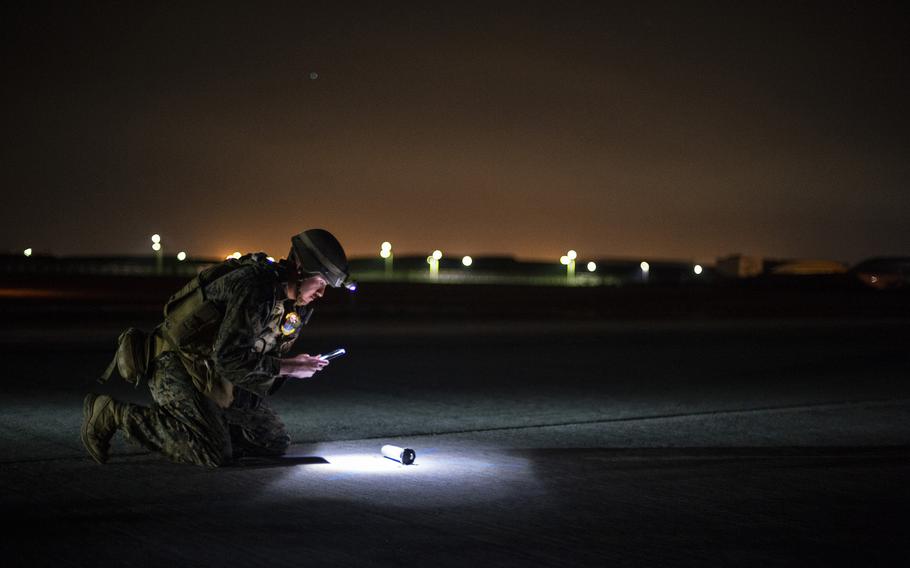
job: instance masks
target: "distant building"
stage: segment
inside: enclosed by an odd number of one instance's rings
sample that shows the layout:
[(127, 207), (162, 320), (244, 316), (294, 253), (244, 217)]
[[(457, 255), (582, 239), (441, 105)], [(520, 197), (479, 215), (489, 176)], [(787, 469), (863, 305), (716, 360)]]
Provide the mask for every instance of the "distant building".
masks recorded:
[(768, 273), (778, 275), (825, 275), (842, 274), (848, 271), (845, 264), (836, 261), (816, 259), (803, 259), (801, 260), (792, 260), (780, 261), (772, 266), (768, 266)]
[(0, 254), (0, 275), (45, 275), (140, 276), (180, 276), (193, 277), (200, 271), (220, 261), (219, 260), (191, 258), (180, 261), (174, 256), (165, 257), (160, 267), (152, 255), (128, 257), (124, 256), (114, 257), (60, 257), (44, 254), (34, 254), (27, 256), (20, 254)]
[(763, 273), (764, 269), (764, 261), (762, 257), (748, 256), (739, 254), (735, 254), (726, 257), (718, 258), (716, 265), (716, 273), (722, 277), (731, 278), (745, 278), (757, 276)]

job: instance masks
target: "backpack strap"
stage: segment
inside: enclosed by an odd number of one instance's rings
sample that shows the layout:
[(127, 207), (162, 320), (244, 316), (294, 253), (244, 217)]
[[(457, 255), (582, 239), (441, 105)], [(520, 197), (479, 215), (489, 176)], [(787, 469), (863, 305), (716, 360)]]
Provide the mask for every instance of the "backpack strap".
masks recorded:
[(116, 350), (112, 360), (104, 372), (96, 381), (102, 384), (107, 382), (113, 374), (114, 370), (117, 366), (118, 353)]

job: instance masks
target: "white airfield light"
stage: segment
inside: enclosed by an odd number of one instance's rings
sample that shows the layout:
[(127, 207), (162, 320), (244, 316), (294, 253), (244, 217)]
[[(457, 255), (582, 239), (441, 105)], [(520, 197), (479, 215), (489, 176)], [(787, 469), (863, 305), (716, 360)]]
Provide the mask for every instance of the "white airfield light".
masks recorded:
[(26, 248), (23, 252), (24, 256), (29, 257), (31, 256), (33, 252), (32, 248)]
[(151, 241), (154, 243), (160, 243), (161, 239), (160, 235), (158, 234), (153, 234), (151, 237)]
[(703, 270), (702, 266), (700, 265), (695, 265), (693, 269), (693, 272), (697, 275), (698, 275), (702, 274)]
[(648, 272), (650, 268), (650, 266), (648, 262), (644, 261), (640, 263), (640, 267), (643, 272)]
[(592, 261), (587, 263), (587, 270), (590, 272), (595, 272), (597, 268), (597, 267), (596, 263)]
[(161, 246), (160, 242), (154, 242), (152, 245), (152, 249), (157, 252), (161, 250)]
[(432, 255), (433, 258), (438, 261), (439, 260), (442, 258), (442, 252), (439, 250), (435, 250)]
[(389, 241), (385, 241), (381, 243), (380, 257), (384, 260), (384, 268), (386, 277), (391, 276), (393, 267), (393, 258), (392, 245)]
[(564, 255), (560, 258), (560, 263), (564, 265), (568, 265), (570, 261), (570, 259), (568, 256)]
[(177, 255), (178, 262), (179, 261), (184, 261), (187, 257), (187, 256), (186, 252), (182, 251), (180, 251)]
[(468, 267), (472, 265), (473, 261), (472, 257), (468, 256), (464, 256), (462, 260), (462, 264), (466, 267)]
[(569, 260), (575, 260), (577, 257), (577, 252), (574, 250), (569, 250), (566, 256), (567, 256)]

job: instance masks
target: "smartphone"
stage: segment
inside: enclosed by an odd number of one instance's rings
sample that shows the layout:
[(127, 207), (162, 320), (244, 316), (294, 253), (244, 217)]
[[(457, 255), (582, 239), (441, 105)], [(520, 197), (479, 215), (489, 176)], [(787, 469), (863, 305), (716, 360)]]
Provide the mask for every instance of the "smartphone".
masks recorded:
[(326, 354), (320, 356), (320, 358), (327, 360), (331, 360), (340, 356), (346, 354), (346, 350), (344, 348), (340, 348)]

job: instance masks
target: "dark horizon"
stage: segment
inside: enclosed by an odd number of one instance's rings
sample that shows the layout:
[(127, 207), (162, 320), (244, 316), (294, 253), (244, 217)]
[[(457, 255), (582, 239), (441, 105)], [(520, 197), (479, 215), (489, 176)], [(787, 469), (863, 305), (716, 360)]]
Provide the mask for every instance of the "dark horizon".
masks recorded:
[(387, 5), (241, 4), (148, 5), (32, 3), (3, 7), (5, 86), (4, 203), (0, 227), (0, 249), (18, 252), (27, 247), (62, 255), (143, 254), (153, 233), (162, 234), (167, 252), (217, 258), (236, 250), (285, 255), (290, 234), (318, 225), (334, 231), (352, 256), (378, 255), (380, 241), (392, 241), (396, 254), (426, 254), (434, 249), (475, 255), (506, 254), (525, 259), (555, 259), (573, 247), (582, 257), (677, 258), (707, 263), (732, 253), (781, 258), (827, 258), (852, 263), (871, 256), (910, 255), (908, 179), (908, 22), (903, 4), (802, 3), (589, 5), (512, 2), (428, 6), (415, 3)]

